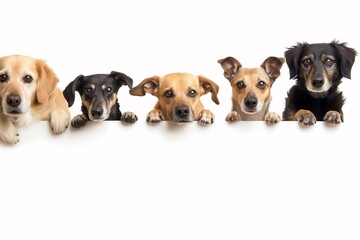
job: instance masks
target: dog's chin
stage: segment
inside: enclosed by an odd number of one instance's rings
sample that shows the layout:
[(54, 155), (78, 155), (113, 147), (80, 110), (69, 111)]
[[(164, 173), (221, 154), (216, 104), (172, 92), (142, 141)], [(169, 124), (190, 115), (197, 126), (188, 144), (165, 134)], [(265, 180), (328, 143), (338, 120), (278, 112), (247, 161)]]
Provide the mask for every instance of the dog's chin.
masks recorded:
[(316, 91), (310, 90), (308, 89), (310, 96), (314, 98), (323, 98), (327, 96), (328, 96), (328, 91)]
[(243, 112), (250, 115), (255, 114), (259, 112), (257, 109), (253, 108), (246, 108), (241, 110), (243, 111)]
[(98, 118), (94, 118), (94, 117), (90, 115), (89, 118), (91, 121), (97, 122), (101, 122), (106, 120), (107, 118), (106, 116), (106, 118), (103, 116)]
[(17, 117), (25, 113), (23, 112), (25, 111), (19, 110), (21, 109), (9, 108), (11, 109), (7, 109), (4, 113), (6, 115), (12, 117)]

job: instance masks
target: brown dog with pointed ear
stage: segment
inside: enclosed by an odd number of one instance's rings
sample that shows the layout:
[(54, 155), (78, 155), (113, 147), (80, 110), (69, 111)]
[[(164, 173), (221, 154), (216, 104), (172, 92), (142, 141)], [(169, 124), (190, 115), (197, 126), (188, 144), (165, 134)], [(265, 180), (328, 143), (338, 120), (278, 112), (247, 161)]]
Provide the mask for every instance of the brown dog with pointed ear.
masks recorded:
[(228, 79), (232, 87), (232, 111), (227, 115), (226, 120), (231, 122), (243, 120), (264, 120), (269, 124), (273, 124), (282, 120), (277, 113), (272, 112), (268, 112), (271, 99), (271, 88), (274, 82), (280, 75), (280, 70), (284, 62), (284, 58), (269, 57), (257, 68), (242, 68), (242, 66), (238, 60), (232, 57), (228, 57), (217, 61), (219, 62), (224, 70), (224, 75), (226, 79)]
[(140, 96), (144, 96), (147, 92), (158, 98), (158, 100), (153, 110), (150, 111), (147, 116), (146, 121), (150, 123), (157, 123), (163, 120), (166, 121), (172, 121), (177, 123), (197, 121), (205, 125), (214, 123), (214, 116), (211, 111), (204, 109), (203, 105), (200, 100), (201, 96), (209, 92), (212, 92), (212, 99), (216, 104), (220, 104), (217, 96), (219, 89), (217, 84), (203, 76), (196, 76), (186, 73), (171, 73), (162, 77), (156, 76), (151, 77), (144, 80), (137, 86), (130, 90), (130, 95)]
[(43, 60), (35, 59), (31, 57), (18, 55), (13, 55), (0, 58), (0, 98), (1, 102), (0, 107), (0, 138), (7, 143), (17, 143), (19, 140), (17, 128), (30, 124), (35, 121), (45, 120), (50, 122), (51, 129), (55, 134), (59, 134), (65, 131), (69, 124), (70, 120), (70, 112), (68, 108), (68, 104), (63, 95), (61, 90), (57, 87), (58, 79), (54, 72), (48, 66)]

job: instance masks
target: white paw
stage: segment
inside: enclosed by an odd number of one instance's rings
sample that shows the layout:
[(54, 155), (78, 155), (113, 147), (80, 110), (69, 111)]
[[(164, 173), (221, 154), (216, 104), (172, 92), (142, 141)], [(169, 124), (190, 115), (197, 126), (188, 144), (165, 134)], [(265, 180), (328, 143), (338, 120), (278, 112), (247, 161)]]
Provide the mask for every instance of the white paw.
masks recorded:
[(54, 111), (51, 115), (50, 124), (52, 131), (56, 134), (60, 134), (64, 132), (68, 127), (70, 122), (70, 117), (66, 112), (62, 111)]
[(265, 122), (270, 125), (276, 124), (277, 123), (281, 121), (281, 119), (280, 115), (276, 114), (278, 113), (272, 112), (268, 112), (265, 116)]
[(208, 125), (213, 123), (214, 122), (214, 118), (215, 118), (213, 114), (213, 113), (208, 110), (203, 110), (203, 111), (200, 118), (198, 122), (203, 125)]
[(12, 124), (5, 128), (4, 129), (2, 125), (0, 128), (0, 137), (4, 142), (12, 144), (15, 144), (19, 142), (19, 135), (16, 128), (12, 125)]

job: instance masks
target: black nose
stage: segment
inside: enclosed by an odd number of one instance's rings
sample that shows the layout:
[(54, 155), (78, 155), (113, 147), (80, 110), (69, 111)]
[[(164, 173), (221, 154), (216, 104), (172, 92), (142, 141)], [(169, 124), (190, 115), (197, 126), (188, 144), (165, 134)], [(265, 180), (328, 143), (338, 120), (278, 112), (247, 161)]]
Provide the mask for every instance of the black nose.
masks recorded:
[(103, 109), (101, 108), (96, 108), (95, 110), (94, 108), (91, 112), (92, 116), (95, 118), (100, 118), (101, 117), (103, 113)]
[(251, 108), (252, 108), (256, 107), (258, 102), (257, 98), (253, 96), (248, 96), (250, 97), (246, 97), (245, 102), (246, 107)]
[(185, 106), (178, 106), (175, 108), (175, 112), (176, 116), (183, 118), (188, 116), (190, 112), (190, 111), (189, 107), (184, 105)]
[(6, 101), (7, 99), (7, 104), (12, 107), (16, 107), (20, 105), (21, 101), (21, 97), (17, 94), (11, 94), (7, 97)]
[(324, 80), (321, 78), (317, 78), (312, 80), (312, 85), (315, 87), (320, 87), (324, 84)]

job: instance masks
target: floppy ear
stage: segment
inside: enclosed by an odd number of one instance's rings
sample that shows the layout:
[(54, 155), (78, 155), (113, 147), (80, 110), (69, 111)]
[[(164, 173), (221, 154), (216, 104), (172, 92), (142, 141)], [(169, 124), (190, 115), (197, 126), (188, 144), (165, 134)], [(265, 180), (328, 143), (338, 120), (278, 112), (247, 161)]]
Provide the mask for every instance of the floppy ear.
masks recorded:
[(218, 101), (217, 95), (219, 90), (219, 86), (215, 83), (209, 79), (201, 75), (198, 76), (199, 80), (200, 86), (201, 87), (203, 91), (201, 94), (202, 95), (207, 94), (205, 93), (211, 92), (212, 94), (212, 100), (217, 104), (219, 104), (219, 99)]
[(120, 86), (124, 85), (128, 85), (130, 89), (132, 88), (133, 80), (128, 76), (126, 74), (114, 71), (113, 70), (110, 74), (110, 76), (112, 76), (120, 85)]
[(223, 59), (218, 60), (218, 64), (219, 62), (224, 70), (224, 77), (230, 81), (232, 81), (237, 73), (240, 69), (242, 66), (238, 60), (232, 57), (228, 57)]
[(290, 79), (293, 79), (298, 76), (299, 72), (300, 58), (304, 47), (308, 45), (305, 41), (304, 43), (299, 43), (296, 45), (292, 47), (288, 48), (287, 52), (286, 50), (285, 52), (285, 56), (286, 62), (288, 66), (290, 74)]
[(340, 60), (340, 71), (343, 76), (344, 77), (350, 79), (351, 79), (351, 71), (353, 64), (355, 60), (355, 57), (357, 54), (356, 50), (348, 47), (347, 48), (346, 43), (339, 43), (336, 41), (332, 41), (331, 43), (337, 52), (338, 56)]
[(69, 108), (70, 107), (73, 105), (75, 98), (75, 91), (77, 91), (80, 84), (80, 82), (84, 77), (84, 75), (79, 75), (79, 76), (74, 79), (76, 80), (74, 80), (68, 84), (66, 88), (64, 89), (63, 94), (68, 103)]
[(280, 76), (280, 70), (285, 60), (284, 58), (280, 58), (274, 57), (270, 56), (272, 57), (268, 57), (261, 65), (261, 66), (265, 71), (269, 77), (272, 83)]
[(160, 77), (158, 76), (152, 76), (154, 77), (147, 78), (142, 81), (139, 85), (131, 89), (130, 90), (130, 94), (136, 96), (143, 96), (147, 93), (149, 93), (153, 95), (158, 97), (159, 85), (159, 81)]
[(59, 81), (56, 75), (48, 65), (42, 60), (37, 60), (36, 63), (36, 67), (39, 77), (38, 81), (37, 82), (36, 93), (37, 99), (39, 103), (44, 103), (55, 89), (57, 84)]

